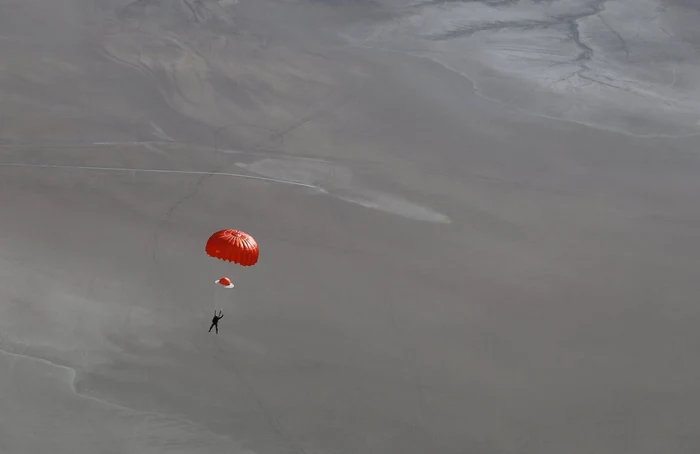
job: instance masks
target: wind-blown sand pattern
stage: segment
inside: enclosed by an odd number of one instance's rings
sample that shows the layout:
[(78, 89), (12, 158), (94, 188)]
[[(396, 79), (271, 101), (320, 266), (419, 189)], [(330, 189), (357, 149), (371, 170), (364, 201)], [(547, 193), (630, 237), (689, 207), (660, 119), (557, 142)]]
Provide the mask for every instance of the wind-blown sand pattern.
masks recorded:
[[(186, 0), (0, 0), (0, 389), (0, 453), (452, 454), (695, 454), (700, 451), (700, 304), (700, 237), (698, 133), (698, 8), (693, 1), (620, 1)], [(203, 249), (209, 234), (225, 227), (250, 232), (261, 245), (260, 262), (246, 269), (208, 258)], [(219, 334), (209, 333), (216, 278), (229, 275), (235, 287), (223, 303)]]

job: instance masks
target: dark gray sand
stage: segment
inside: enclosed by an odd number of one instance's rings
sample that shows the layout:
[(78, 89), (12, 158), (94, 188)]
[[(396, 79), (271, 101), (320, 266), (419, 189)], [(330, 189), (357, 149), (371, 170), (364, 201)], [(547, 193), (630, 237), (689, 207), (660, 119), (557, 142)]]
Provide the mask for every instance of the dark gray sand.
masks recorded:
[[(700, 450), (700, 141), (698, 134), (698, 12), (690, 1), (509, 1), (491, 2), (310, 1), (2, 0), (0, 14), (0, 454), (223, 453), (390, 454), (697, 454)], [(215, 261), (203, 254), (207, 236), (220, 228), (239, 228), (254, 234), (261, 246), (260, 262), (250, 269)], [(214, 305), (215, 278), (228, 274), (237, 286), (224, 296), (219, 335), (207, 332)], [(555, 55), (570, 86), (544, 84), (540, 68)], [(614, 87), (588, 81), (606, 71)]]

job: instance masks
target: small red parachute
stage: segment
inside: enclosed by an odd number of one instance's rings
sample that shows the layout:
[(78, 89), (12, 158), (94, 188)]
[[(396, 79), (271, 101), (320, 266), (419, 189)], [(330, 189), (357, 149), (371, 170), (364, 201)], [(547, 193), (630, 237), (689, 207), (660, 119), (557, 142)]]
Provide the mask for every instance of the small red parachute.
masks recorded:
[(226, 288), (234, 288), (234, 285), (228, 277), (224, 276), (214, 282)]
[(206, 244), (205, 251), (211, 257), (225, 261), (236, 263), (242, 266), (251, 266), (257, 263), (259, 256), (259, 248), (255, 239), (250, 235), (244, 232), (233, 229), (227, 229), (218, 231), (211, 235)]

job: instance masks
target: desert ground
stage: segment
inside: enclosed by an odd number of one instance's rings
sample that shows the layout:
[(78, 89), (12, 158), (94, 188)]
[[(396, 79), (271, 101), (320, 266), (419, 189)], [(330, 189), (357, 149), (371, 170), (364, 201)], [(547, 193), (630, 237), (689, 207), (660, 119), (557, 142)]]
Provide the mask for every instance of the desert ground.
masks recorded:
[[(585, 454), (697, 454), (700, 450), (700, 43), (700, 8), (692, 0), (517, 0), (449, 1), (365, 0), (0, 0), (0, 454)], [(251, 268), (214, 260), (203, 252), (209, 234), (229, 227), (253, 234), (260, 246), (260, 261)], [(216, 306), (224, 311), (219, 334), (207, 332)], [(237, 286), (221, 295), (213, 281), (228, 275)]]

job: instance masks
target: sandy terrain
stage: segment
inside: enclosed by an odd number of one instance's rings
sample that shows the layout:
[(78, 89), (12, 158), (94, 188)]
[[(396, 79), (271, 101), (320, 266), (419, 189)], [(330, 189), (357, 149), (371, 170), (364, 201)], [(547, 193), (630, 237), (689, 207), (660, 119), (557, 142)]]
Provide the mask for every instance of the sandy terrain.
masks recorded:
[[(700, 188), (697, 127), (698, 33), (690, 25), (698, 13), (691, 3), (642, 1), (625, 13), (626, 2), (520, 1), (448, 2), (260, 0), (1, 0), (0, 5), (0, 379), (0, 454), (186, 453), (423, 454), (694, 454), (700, 451), (700, 280)], [(211, 260), (203, 251), (207, 236), (220, 228), (240, 228), (253, 234), (261, 245), (260, 263), (248, 269)], [(218, 335), (207, 332), (215, 300), (215, 278), (228, 274), (237, 286), (220, 300), (225, 315)], [(626, 13), (642, 23), (652, 9), (669, 38), (659, 42), (648, 28), (615, 29)], [(540, 69), (554, 53), (572, 77), (555, 86)], [(580, 82), (605, 73), (624, 89)], [(432, 35), (481, 26), (448, 40), (426, 39)], [(521, 52), (527, 41), (529, 57), (505, 58), (498, 48)], [(663, 70), (648, 56), (656, 52), (675, 63)], [(491, 23), (512, 24), (488, 38)]]

